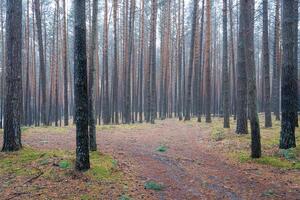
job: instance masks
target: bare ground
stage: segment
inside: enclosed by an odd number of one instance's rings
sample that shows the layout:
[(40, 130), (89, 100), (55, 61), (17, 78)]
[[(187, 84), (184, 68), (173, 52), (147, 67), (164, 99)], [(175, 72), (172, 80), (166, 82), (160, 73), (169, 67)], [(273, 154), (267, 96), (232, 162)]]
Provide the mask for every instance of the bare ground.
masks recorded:
[[(119, 168), (136, 184), (129, 193), (133, 199), (138, 199), (181, 200), (186, 199), (190, 200), (207, 199), (230, 199), (234, 200), (245, 199), (287, 199), (292, 200), (300, 199), (300, 185), (297, 179), (290, 179), (290, 177), (300, 177), (300, 170), (281, 170), (276, 168), (250, 163), (238, 163), (227, 157), (217, 145), (217, 143), (211, 141), (210, 133), (211, 129), (203, 123), (180, 122), (176, 119), (169, 119), (164, 121), (159, 121), (154, 125), (142, 124), (138, 124), (130, 126), (110, 127), (97, 129), (97, 140), (98, 148), (101, 152), (112, 155), (118, 162)], [(39, 149), (60, 149), (71, 150), (75, 149), (75, 129), (73, 127), (68, 130), (66, 134), (58, 134), (50, 132), (23, 134), (23, 144)], [(164, 185), (163, 191), (150, 191), (144, 189), (144, 183), (151, 180)], [(160, 152), (156, 151), (157, 147), (164, 144), (167, 148), (167, 152)]]

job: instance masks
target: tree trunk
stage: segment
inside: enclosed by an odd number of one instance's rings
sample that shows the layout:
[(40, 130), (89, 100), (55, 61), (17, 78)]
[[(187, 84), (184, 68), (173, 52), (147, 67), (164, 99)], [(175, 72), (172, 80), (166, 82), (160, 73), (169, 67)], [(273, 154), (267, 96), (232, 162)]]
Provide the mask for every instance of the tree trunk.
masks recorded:
[(245, 4), (244, 23), (245, 27), (243, 27), (244, 33), (245, 49), (246, 63), (246, 69), (248, 89), (248, 98), (249, 114), (251, 129), (251, 158), (257, 158), (261, 157), (261, 150), (260, 133), (259, 120), (257, 112), (257, 97), (256, 82), (256, 78), (254, 54), (254, 0), (247, 0)]
[(268, 26), (268, 0), (264, 0), (263, 3), (263, 64), (264, 72), (265, 78), (264, 76), (265, 82), (265, 96), (264, 102), (265, 118), (265, 127), (272, 127), (271, 111), (270, 104), (270, 75), (269, 56), (269, 45)]
[(95, 151), (97, 150), (96, 137), (96, 128), (95, 109), (95, 84), (96, 86), (95, 77), (96, 73), (95, 66), (95, 57), (98, 56), (96, 49), (96, 45), (98, 45), (97, 40), (97, 32), (98, 24), (97, 20), (98, 14), (98, 0), (93, 0), (92, 29), (91, 37), (90, 55), (89, 60), (90, 58), (89, 65), (89, 87), (88, 91), (89, 97), (88, 95), (89, 103), (89, 141), (90, 149), (91, 151)]
[(74, 80), (75, 86), (74, 90), (75, 96), (75, 102), (76, 142), (76, 162), (75, 166), (76, 170), (82, 171), (90, 169), (89, 154), (89, 146), (88, 123), (88, 110), (87, 71), (86, 43), (86, 24), (85, 5), (85, 1), (79, 0), (74, 0), (74, 26), (75, 24), (74, 31)]
[(112, 97), (113, 97), (112, 104), (112, 114), (114, 119), (114, 123), (119, 124), (118, 109), (118, 87), (119, 79), (118, 74), (119, 76), (118, 61), (119, 56), (118, 45), (118, 35), (117, 24), (118, 6), (118, 0), (114, 0), (113, 3), (113, 11), (114, 9), (113, 16), (114, 20), (113, 21), (114, 43), (114, 60), (113, 58), (114, 67), (113, 72), (114, 70), (113, 81), (113, 89), (112, 87), (113, 92)]
[(66, 0), (63, 0), (63, 65), (64, 83), (64, 125), (67, 126), (69, 125), (69, 111), (68, 95), (68, 64), (67, 45), (67, 32), (66, 13)]
[(154, 123), (156, 115), (156, 34), (157, 14), (157, 0), (151, 0), (151, 13), (150, 32), (150, 39), (149, 54), (149, 58), (150, 60), (149, 65), (151, 76), (151, 81), (150, 79), (151, 86), (150, 91), (151, 95), (150, 110), (151, 115), (150, 116), (150, 120), (152, 124)]
[(39, 51), (40, 66), (40, 70), (41, 94), (42, 92), (41, 99), (41, 110), (40, 108), (41, 114), (41, 122), (45, 125), (47, 124), (46, 117), (46, 100), (47, 102), (46, 95), (46, 72), (46, 68), (44, 56), (44, 47), (42, 33), (41, 17), (40, 6), (40, 0), (35, 0), (35, 8), (36, 20), (38, 37)]
[(237, 64), (237, 86), (238, 84), (237, 91), (237, 120), (236, 133), (239, 134), (246, 134), (248, 133), (247, 122), (247, 80), (246, 65), (245, 44), (245, 39), (244, 35), (245, 31), (245, 19), (244, 21), (245, 16), (246, 4), (245, 0), (240, 0), (240, 8), (239, 15), (240, 13), (239, 22), (238, 47)]
[(280, 106), (280, 67), (279, 63), (280, 59), (280, 32), (280, 22), (279, 15), (280, 5), (280, 1), (276, 0), (275, 22), (274, 35), (274, 42), (273, 67), (273, 71), (272, 90), (272, 108), (275, 115), (275, 120), (280, 120), (280, 110), (279, 112)]
[(211, 123), (211, 110), (210, 112), (211, 106), (211, 61), (211, 36), (211, 5), (210, 0), (206, 0), (206, 27), (205, 36), (206, 40), (205, 45), (205, 86), (206, 93), (205, 96), (206, 116), (206, 121), (207, 123)]
[(7, 53), (6, 78), (6, 91), (4, 121), (4, 125), (3, 146), (2, 151), (15, 151), (19, 150), (22, 146), (21, 141), (21, 128), (22, 98), (23, 93), (22, 92), (22, 1), (18, 0), (7, 0), (6, 3), (7, 8), (6, 15), (6, 49)]
[(103, 98), (103, 122), (104, 124), (108, 124), (110, 123), (109, 98), (109, 92), (108, 65), (108, 15), (107, 0), (105, 0), (104, 19), (104, 30), (103, 49), (103, 66), (104, 80), (103, 91), (104, 89)]
[(296, 147), (295, 134), (295, 120), (297, 112), (297, 66), (295, 62), (297, 55), (297, 39), (298, 11), (298, 0), (286, 0), (282, 2), (282, 32), (283, 54), (282, 77), (281, 94), (282, 102), (281, 100), (282, 117), (281, 126), (280, 143), (279, 147), (282, 149), (287, 149), (291, 148)]
[(186, 108), (185, 117), (184, 121), (190, 120), (191, 106), (192, 100), (191, 102), (192, 94), (192, 79), (193, 71), (195, 47), (195, 38), (196, 26), (198, 18), (198, 8), (199, 0), (194, 0), (193, 13), (192, 25), (191, 36), (191, 43), (189, 61), (188, 81), (187, 89)]
[(223, 67), (222, 71), (223, 83), (223, 90), (222, 88), (223, 94), (223, 101), (224, 121), (224, 125), (223, 123), (224, 128), (229, 128), (230, 126), (230, 109), (229, 111), (230, 105), (229, 97), (230, 89), (229, 77), (228, 62), (228, 51), (227, 32), (227, 0), (223, 0)]

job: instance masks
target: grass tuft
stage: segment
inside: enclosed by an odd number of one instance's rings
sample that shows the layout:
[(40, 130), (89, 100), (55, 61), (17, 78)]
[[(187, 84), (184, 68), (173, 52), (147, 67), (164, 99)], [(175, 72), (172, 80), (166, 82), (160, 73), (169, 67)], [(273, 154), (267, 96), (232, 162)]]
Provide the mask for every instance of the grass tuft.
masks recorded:
[(63, 160), (59, 162), (59, 167), (63, 169), (67, 169), (71, 167), (71, 163), (70, 162), (66, 160)]
[(161, 152), (166, 152), (168, 148), (166, 147), (168, 146), (163, 145), (159, 145), (161, 146), (157, 147), (156, 151)]
[(164, 189), (164, 185), (157, 183), (153, 181), (149, 181), (144, 184), (144, 188), (150, 190), (160, 191)]
[(123, 195), (118, 199), (121, 200), (133, 200), (127, 195)]

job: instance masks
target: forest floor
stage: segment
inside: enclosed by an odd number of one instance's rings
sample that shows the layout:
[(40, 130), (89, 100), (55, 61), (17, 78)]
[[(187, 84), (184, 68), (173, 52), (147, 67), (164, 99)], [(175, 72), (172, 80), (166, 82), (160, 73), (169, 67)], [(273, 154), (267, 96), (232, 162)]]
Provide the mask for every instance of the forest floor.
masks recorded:
[[(250, 134), (239, 136), (234, 133), (235, 125), (232, 119), (231, 129), (222, 129), (222, 118), (214, 118), (212, 124), (199, 123), (194, 120), (186, 122), (181, 122), (176, 119), (159, 120), (154, 124), (109, 125), (97, 127), (97, 141), (99, 152), (91, 153), (91, 170), (84, 173), (77, 173), (73, 169), (75, 142), (75, 127), (38, 127), (24, 128), (22, 137), (24, 149), (16, 153), (0, 153), (0, 199), (105, 199), (119, 200), (140, 199), (176, 200), (221, 199), (287, 199), (291, 200), (300, 199), (300, 129), (296, 130), (298, 148), (286, 151), (278, 150), (280, 122), (273, 122), (273, 128), (261, 128), (263, 154), (262, 158), (253, 160), (249, 158), (250, 142)], [(264, 123), (261, 117), (261, 127)], [(0, 141), (2, 145), (2, 138), (0, 134)]]

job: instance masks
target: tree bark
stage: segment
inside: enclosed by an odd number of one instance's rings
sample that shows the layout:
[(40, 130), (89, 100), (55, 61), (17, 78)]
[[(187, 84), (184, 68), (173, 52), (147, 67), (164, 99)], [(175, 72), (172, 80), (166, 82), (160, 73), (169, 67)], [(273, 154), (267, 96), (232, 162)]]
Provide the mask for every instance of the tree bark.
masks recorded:
[(92, 27), (90, 52), (89, 63), (89, 81), (88, 79), (89, 87), (88, 91), (89, 97), (88, 95), (89, 103), (89, 141), (90, 149), (91, 151), (95, 151), (97, 150), (96, 137), (96, 132), (95, 101), (95, 91), (96, 87), (95, 77), (96, 73), (95, 64), (95, 57), (98, 56), (96, 49), (96, 45), (98, 45), (97, 41), (97, 37), (98, 19), (97, 21), (98, 13), (98, 0), (93, 0)]
[(298, 8), (298, 0), (286, 0), (282, 2), (282, 36), (283, 52), (282, 75), (281, 96), (282, 102), (281, 100), (282, 118), (281, 125), (280, 142), (279, 147), (282, 149), (287, 149), (291, 148), (296, 147), (295, 134), (295, 120), (297, 112), (297, 66), (295, 62), (297, 55), (297, 28), (298, 20), (297, 16)]
[(224, 121), (224, 125), (223, 123), (224, 128), (229, 128), (230, 126), (230, 110), (229, 112), (230, 104), (229, 100), (230, 86), (229, 79), (228, 60), (228, 54), (227, 27), (227, 0), (223, 0), (223, 67), (222, 71), (223, 83), (223, 90), (222, 88), (223, 94), (223, 101)]
[(265, 119), (265, 127), (272, 127), (271, 111), (270, 98), (270, 73), (269, 54), (269, 43), (268, 24), (268, 0), (263, 0), (263, 47), (263, 59), (264, 77), (265, 81), (264, 85), (265, 87), (264, 91), (265, 93), (264, 97), (265, 97), (264, 101)]
[(75, 85), (74, 89), (75, 97), (75, 105), (76, 139), (76, 161), (75, 166), (76, 170), (82, 171), (90, 169), (89, 154), (89, 146), (88, 123), (88, 109), (87, 70), (86, 42), (86, 24), (85, 5), (85, 1), (79, 0), (74, 0), (74, 36), (74, 81)]
[(245, 46), (246, 66), (247, 81), (248, 89), (248, 104), (249, 108), (248, 109), (250, 121), (251, 131), (251, 158), (257, 158), (261, 157), (261, 150), (260, 133), (259, 120), (257, 112), (257, 97), (256, 82), (256, 78), (254, 54), (254, 0), (249, 0), (245, 2), (244, 23), (245, 27), (243, 27), (244, 33)]
[(41, 116), (41, 122), (45, 125), (47, 124), (46, 115), (46, 100), (47, 102), (46, 95), (46, 72), (46, 68), (44, 54), (44, 47), (42, 33), (41, 17), (40, 4), (40, 0), (35, 0), (35, 8), (36, 20), (38, 37), (39, 51), (40, 66), (40, 70), (41, 94), (41, 110), (40, 108)]
[(206, 40), (205, 45), (205, 87), (206, 92), (205, 95), (206, 117), (206, 121), (207, 123), (211, 123), (211, 63), (211, 37), (211, 5), (210, 0), (206, 0), (206, 27), (205, 36)]
[(245, 44), (245, 39), (244, 35), (245, 31), (245, 10), (247, 9), (245, 0), (240, 0), (240, 6), (239, 15), (240, 13), (239, 22), (239, 31), (238, 40), (237, 71), (237, 86), (238, 84), (237, 91), (237, 120), (236, 133), (239, 134), (246, 134), (248, 133), (247, 122), (247, 80), (246, 65)]
[(63, 0), (63, 65), (64, 83), (64, 125), (67, 126), (69, 125), (69, 113), (68, 92), (68, 64), (67, 45), (67, 31), (66, 12), (66, 0)]
[(6, 15), (6, 49), (7, 53), (6, 60), (7, 58), (6, 73), (6, 90), (4, 121), (4, 125), (3, 146), (2, 151), (15, 151), (19, 150), (22, 146), (21, 139), (21, 128), (22, 98), (23, 93), (22, 92), (22, 1), (18, 0), (7, 0), (6, 3), (7, 8)]

